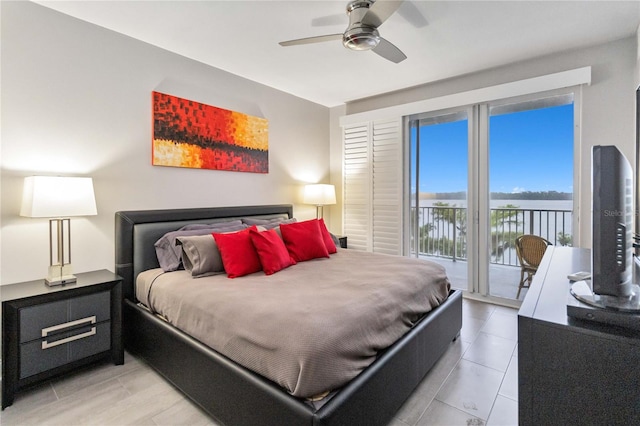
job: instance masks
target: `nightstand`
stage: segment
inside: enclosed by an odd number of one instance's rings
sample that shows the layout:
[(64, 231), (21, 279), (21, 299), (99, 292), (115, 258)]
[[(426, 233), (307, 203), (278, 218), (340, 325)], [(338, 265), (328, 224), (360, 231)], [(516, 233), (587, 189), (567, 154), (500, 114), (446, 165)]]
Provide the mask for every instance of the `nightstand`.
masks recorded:
[(117, 365), (124, 364), (124, 353), (122, 339), (122, 278), (106, 269), (84, 273), (77, 273), (77, 283), (60, 286), (50, 287), (45, 284), (44, 279), (8, 285), (0, 287), (2, 306), (2, 410), (13, 403), (15, 393), (27, 387), (93, 362), (109, 359)]
[(347, 249), (347, 236), (340, 236), (342, 237), (338, 237), (339, 243), (341, 248)]

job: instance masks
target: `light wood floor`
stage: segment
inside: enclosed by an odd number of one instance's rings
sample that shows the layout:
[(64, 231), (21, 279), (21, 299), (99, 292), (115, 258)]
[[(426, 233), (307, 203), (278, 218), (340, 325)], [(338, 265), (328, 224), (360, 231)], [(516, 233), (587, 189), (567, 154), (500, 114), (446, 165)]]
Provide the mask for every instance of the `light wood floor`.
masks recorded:
[[(438, 425), (517, 425), (517, 310), (464, 299), (463, 326), (460, 339), (453, 343), (397, 414), (389, 426)], [(124, 366), (104, 364), (94, 366), (17, 394), (13, 405), (0, 413), (0, 422), (3, 426), (20, 425), (179, 425), (214, 425), (218, 424), (142, 361), (126, 353)]]

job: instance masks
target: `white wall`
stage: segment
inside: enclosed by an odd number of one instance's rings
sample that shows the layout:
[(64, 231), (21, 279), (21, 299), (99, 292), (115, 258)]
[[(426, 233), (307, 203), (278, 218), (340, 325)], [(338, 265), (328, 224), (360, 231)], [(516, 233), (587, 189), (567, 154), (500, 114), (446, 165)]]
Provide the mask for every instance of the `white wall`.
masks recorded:
[[(44, 278), (48, 263), (48, 220), (18, 217), (24, 176), (39, 174), (90, 176), (94, 178), (98, 216), (72, 219), (72, 262), (76, 272), (114, 267), (114, 213), (119, 210), (294, 203), (294, 215), (302, 219), (315, 217), (315, 207), (301, 204), (302, 185), (307, 182), (329, 182), (329, 109), (62, 14), (29, 2), (1, 2), (2, 71), (1, 78), (1, 152), (0, 284)], [(151, 91), (158, 91), (219, 107), (269, 119), (269, 174), (259, 174), (151, 166)]]
[(337, 233), (343, 234), (343, 192), (342, 188), (343, 178), (343, 143), (342, 139), (343, 135), (342, 129), (339, 124), (339, 118), (345, 115), (346, 105), (335, 107), (330, 110), (330, 126), (331, 130), (330, 137), (330, 183), (335, 185), (336, 189), (336, 198), (337, 204), (331, 207), (330, 211), (331, 213), (330, 221), (327, 226), (328, 226)]
[(583, 87), (582, 96), (582, 119), (580, 157), (580, 182), (575, 183), (574, 192), (579, 190), (581, 218), (580, 227), (580, 246), (591, 247), (591, 146), (599, 144), (614, 144), (620, 147), (631, 163), (635, 163), (635, 104), (637, 40), (636, 36), (597, 46), (547, 56), (489, 70), (349, 103), (346, 107), (346, 114), (354, 114), (438, 97), (583, 67), (592, 66), (592, 85)]

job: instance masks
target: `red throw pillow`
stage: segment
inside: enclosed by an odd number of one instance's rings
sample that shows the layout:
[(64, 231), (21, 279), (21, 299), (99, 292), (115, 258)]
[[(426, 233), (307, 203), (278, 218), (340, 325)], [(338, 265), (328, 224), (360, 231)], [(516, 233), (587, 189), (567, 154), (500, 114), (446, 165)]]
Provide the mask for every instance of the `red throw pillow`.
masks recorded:
[(262, 268), (258, 255), (251, 240), (250, 231), (257, 229), (254, 225), (253, 227), (234, 233), (214, 233), (212, 234), (218, 246), (224, 268), (229, 278), (234, 278), (239, 277), (260, 271)]
[(263, 269), (266, 275), (270, 275), (297, 263), (290, 255), (283, 241), (274, 229), (261, 232), (254, 230), (250, 231), (251, 240), (256, 250)]
[(332, 237), (327, 228), (323, 218), (322, 218), (320, 219), (319, 220), (319, 224), (323, 239), (324, 242), (329, 254), (337, 253), (337, 249)]
[(306, 221), (280, 225), (281, 234), (287, 249), (292, 258), (297, 262), (305, 261), (316, 258), (329, 257), (328, 251), (323, 239), (318, 220), (315, 219)]

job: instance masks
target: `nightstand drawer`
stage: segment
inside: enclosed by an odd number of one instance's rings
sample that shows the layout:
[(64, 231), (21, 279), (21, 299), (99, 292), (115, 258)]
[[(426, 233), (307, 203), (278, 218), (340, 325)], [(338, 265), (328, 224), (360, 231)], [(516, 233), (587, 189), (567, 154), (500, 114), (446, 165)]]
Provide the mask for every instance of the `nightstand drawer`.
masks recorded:
[(20, 325), (20, 343), (28, 342), (34, 340), (42, 339), (44, 330), (69, 322), (95, 316), (95, 322), (98, 323), (110, 319), (111, 306), (110, 299), (111, 301), (110, 290), (73, 298), (20, 309), (19, 317)]
[(109, 350), (111, 346), (111, 322), (106, 322), (92, 324), (61, 333), (55, 333), (41, 339), (28, 342), (20, 345), (20, 367), (19, 378), (22, 379), (83, 358)]

